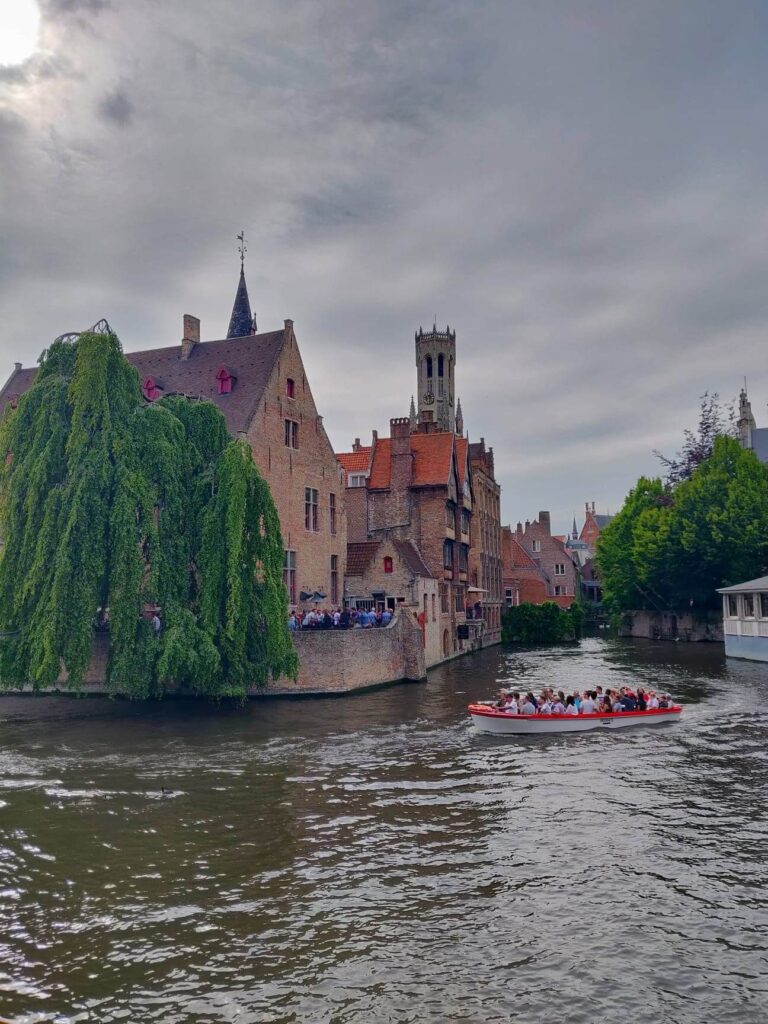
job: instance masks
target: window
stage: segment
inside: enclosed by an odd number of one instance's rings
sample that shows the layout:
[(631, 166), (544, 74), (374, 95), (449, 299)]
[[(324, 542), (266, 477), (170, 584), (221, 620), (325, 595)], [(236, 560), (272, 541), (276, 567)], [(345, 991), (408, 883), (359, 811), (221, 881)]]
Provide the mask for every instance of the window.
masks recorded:
[(729, 617), (738, 618), (738, 608), (737, 599), (736, 595), (731, 594), (727, 595), (728, 613)]
[(432, 621), (435, 622), (436, 620), (436, 595), (433, 593), (431, 597), (432, 613)]
[(461, 544), (459, 550), (459, 571), (467, 573), (468, 563), (468, 552), (469, 550), (468, 545)]
[(348, 487), (364, 487), (366, 483), (366, 475), (363, 473), (352, 473), (348, 475)]
[(338, 593), (339, 589), (338, 585), (339, 581), (338, 576), (338, 555), (330, 555), (330, 600), (333, 605), (338, 605)]
[(565, 576), (565, 563), (556, 563), (554, 567), (554, 575), (559, 576)]
[(441, 608), (441, 613), (449, 613), (449, 585), (444, 583), (440, 585)]
[(315, 532), (319, 529), (318, 506), (318, 491), (313, 488), (305, 488), (305, 529), (310, 531)]
[(743, 618), (754, 618), (754, 598), (752, 594), (742, 594), (743, 610)]
[(235, 378), (226, 367), (222, 366), (217, 372), (216, 377), (219, 394), (230, 394), (232, 391)]
[(289, 419), (285, 419), (284, 423), (285, 433), (284, 431), (285, 442), (285, 446), (294, 449), (298, 449), (298, 430), (299, 424), (295, 421)]
[(426, 374), (428, 379), (431, 379), (433, 376), (433, 361), (431, 356), (426, 356)]
[(296, 552), (292, 550), (286, 550), (284, 557), (283, 580), (287, 590), (289, 603), (296, 604)]
[(463, 534), (468, 534), (470, 530), (470, 512), (466, 509), (462, 509), (461, 524), (461, 529)]
[(768, 618), (768, 593), (761, 593), (760, 595), (761, 617)]
[(563, 588), (559, 585), (555, 585), (554, 590), (554, 596), (562, 596), (562, 594)]
[(336, 497), (335, 493), (330, 493), (329, 498), (329, 517), (330, 533), (334, 536), (337, 532), (337, 520)]
[(447, 529), (455, 530), (455, 506), (449, 501), (446, 505), (446, 511), (445, 516)]
[(389, 556), (385, 556), (383, 562), (384, 573), (389, 574), (393, 573), (393, 559)]
[(513, 607), (513, 588), (505, 588), (505, 598), (507, 607)]
[(460, 613), (465, 611), (465, 606), (463, 588), (459, 587), (455, 589), (454, 602), (455, 611)]
[(295, 381), (291, 378), (287, 378), (286, 383), (286, 394), (288, 398), (295, 399)]
[(438, 355), (438, 370), (437, 368), (438, 377), (442, 378), (444, 375), (444, 357), (442, 353)]
[(539, 553), (541, 550), (541, 542), (538, 540), (532, 540), (532, 551), (535, 553)]
[(446, 539), (443, 546), (443, 565), (445, 570), (453, 570), (453, 543)]

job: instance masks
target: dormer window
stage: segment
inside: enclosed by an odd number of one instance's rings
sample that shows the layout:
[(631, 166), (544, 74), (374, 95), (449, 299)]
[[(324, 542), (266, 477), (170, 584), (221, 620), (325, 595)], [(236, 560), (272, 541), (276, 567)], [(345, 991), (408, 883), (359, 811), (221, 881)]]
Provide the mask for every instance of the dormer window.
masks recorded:
[(158, 379), (152, 376), (147, 376), (142, 383), (142, 391), (145, 399), (149, 402), (153, 402), (162, 397), (163, 389), (162, 385)]
[(293, 399), (295, 398), (295, 381), (291, 378), (287, 378), (286, 383), (286, 394), (288, 398)]
[(216, 377), (218, 394), (223, 395), (232, 393), (236, 380), (235, 375), (225, 366), (221, 366), (217, 372)]

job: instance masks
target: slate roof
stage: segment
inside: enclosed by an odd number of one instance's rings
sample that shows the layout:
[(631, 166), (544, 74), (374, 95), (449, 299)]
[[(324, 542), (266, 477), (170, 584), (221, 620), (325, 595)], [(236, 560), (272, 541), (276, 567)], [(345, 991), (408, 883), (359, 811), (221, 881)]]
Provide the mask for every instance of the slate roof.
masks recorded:
[(614, 517), (613, 515), (599, 514), (594, 514), (593, 517), (595, 522), (600, 529), (602, 529), (608, 525)]
[[(142, 380), (149, 376), (162, 383), (164, 395), (178, 393), (213, 401), (225, 416), (228, 430), (233, 436), (247, 429), (262, 397), (286, 337), (285, 329), (255, 335), (198, 343), (187, 360), (181, 360), (181, 347), (177, 345), (138, 352), (125, 353), (129, 362), (136, 367)], [(31, 386), (36, 373), (36, 367), (14, 371), (0, 393), (0, 414), (13, 396), (21, 394)], [(223, 365), (237, 381), (230, 394), (219, 395), (216, 374)]]
[(241, 264), (241, 269), (238, 287), (236, 293), (227, 334), (227, 340), (246, 336), (256, 331), (255, 316), (252, 317), (250, 304), (244, 274), (244, 269)]
[(347, 560), (346, 575), (361, 576), (365, 571), (375, 556), (380, 544), (380, 541), (366, 541), (368, 542), (347, 543)]
[(717, 592), (722, 594), (737, 593), (745, 593), (765, 591), (768, 592), (768, 576), (764, 576), (739, 584), (722, 588), (718, 588)]
[(418, 549), (412, 541), (393, 540), (393, 544), (403, 562), (413, 574), (433, 579), (433, 575), (426, 565)]

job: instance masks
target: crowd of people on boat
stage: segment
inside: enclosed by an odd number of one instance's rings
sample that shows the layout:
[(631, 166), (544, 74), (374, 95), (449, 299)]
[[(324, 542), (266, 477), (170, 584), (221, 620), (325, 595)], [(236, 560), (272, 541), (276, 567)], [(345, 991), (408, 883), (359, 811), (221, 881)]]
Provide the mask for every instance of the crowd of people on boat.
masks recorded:
[(600, 714), (667, 709), (675, 705), (668, 693), (659, 693), (639, 687), (635, 690), (627, 686), (613, 689), (597, 686), (594, 690), (576, 691), (567, 695), (561, 690), (545, 687), (537, 698), (532, 692), (524, 693), (502, 689), (493, 707), (508, 714), (517, 715), (553, 714), (558, 715)]
[(330, 609), (317, 608), (303, 612), (299, 609), (290, 612), (288, 623), (291, 632), (307, 629), (332, 629), (373, 628), (387, 626), (392, 620), (392, 611), (388, 608), (375, 610), (371, 609), (342, 608)]

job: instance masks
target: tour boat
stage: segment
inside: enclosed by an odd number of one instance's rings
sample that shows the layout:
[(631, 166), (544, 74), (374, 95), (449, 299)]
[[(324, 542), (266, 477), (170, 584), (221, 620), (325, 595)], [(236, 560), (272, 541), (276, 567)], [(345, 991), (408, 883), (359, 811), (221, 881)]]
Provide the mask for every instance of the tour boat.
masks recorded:
[(682, 705), (676, 704), (668, 708), (652, 710), (572, 715), (559, 714), (513, 715), (485, 704), (468, 705), (468, 711), (475, 728), (480, 732), (498, 735), (524, 735), (580, 732), (603, 728), (612, 729), (643, 725), (655, 725), (678, 721), (683, 710)]

